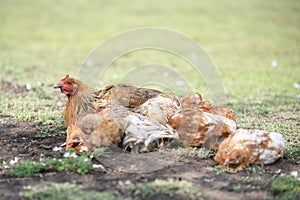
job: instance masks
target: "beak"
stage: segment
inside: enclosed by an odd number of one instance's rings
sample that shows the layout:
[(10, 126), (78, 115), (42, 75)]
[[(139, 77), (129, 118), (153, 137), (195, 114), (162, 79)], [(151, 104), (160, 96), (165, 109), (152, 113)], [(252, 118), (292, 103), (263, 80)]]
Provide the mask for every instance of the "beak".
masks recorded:
[(226, 158), (224, 163), (223, 166), (228, 166), (226, 165), (230, 164), (230, 162), (229, 158)]
[(54, 89), (62, 88), (64, 86), (59, 83), (55, 86), (54, 85)]

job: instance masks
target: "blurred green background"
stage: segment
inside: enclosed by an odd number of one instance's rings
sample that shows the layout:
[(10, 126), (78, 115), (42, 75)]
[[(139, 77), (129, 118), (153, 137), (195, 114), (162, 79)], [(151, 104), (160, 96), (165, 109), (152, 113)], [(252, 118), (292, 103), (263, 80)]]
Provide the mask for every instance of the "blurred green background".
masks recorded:
[[(43, 83), (51, 86), (67, 73), (73, 76), (77, 76), (81, 64), (92, 49), (105, 40), (121, 32), (142, 27), (157, 27), (171, 29), (182, 33), (198, 42), (205, 49), (216, 65), (220, 72), (229, 102), (238, 102), (248, 100), (258, 100), (266, 98), (272, 98), (277, 95), (283, 95), (294, 99), (300, 92), (293, 84), (300, 81), (300, 6), (299, 1), (262, 0), (220, 1), (216, 0), (208, 1), (197, 0), (185, 1), (159, 0), (145, 1), (135, 0), (131, 1), (91, 0), (46, 0), (42, 1), (34, 0), (1, 0), (0, 13), (0, 65), (1, 71), (0, 80), (15, 80), (21, 83), (29, 83), (33, 86)], [(162, 55), (153, 51), (139, 51), (123, 57), (114, 63), (115, 66), (127, 65), (135, 61), (143, 61), (161, 63), (171, 66), (186, 68), (187, 63), (171, 55)], [(107, 83), (115, 81), (120, 77), (122, 72), (106, 74)], [(199, 91), (205, 90), (200, 80), (195, 80), (191, 77), (192, 86)]]

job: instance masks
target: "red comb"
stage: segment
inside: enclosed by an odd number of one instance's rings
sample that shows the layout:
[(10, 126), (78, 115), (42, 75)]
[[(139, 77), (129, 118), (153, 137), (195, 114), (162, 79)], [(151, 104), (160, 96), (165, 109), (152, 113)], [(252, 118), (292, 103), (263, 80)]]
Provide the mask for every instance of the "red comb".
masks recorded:
[(67, 74), (66, 77), (62, 78), (62, 80), (66, 80), (66, 79), (70, 78), (69, 74)]

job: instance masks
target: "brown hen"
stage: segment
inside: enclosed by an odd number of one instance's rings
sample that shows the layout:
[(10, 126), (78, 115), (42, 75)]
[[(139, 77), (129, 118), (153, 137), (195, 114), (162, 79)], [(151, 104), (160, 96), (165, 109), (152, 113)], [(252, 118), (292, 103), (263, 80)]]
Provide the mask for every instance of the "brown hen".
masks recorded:
[(251, 164), (271, 164), (275, 162), (284, 154), (285, 143), (284, 139), (280, 133), (272, 132), (268, 132), (260, 130), (242, 129), (238, 129), (235, 133), (231, 135), (222, 142), (216, 155), (214, 158), (221, 166), (234, 168), (236, 170), (240, 170), (245, 167)]
[(94, 89), (90, 88), (90, 87), (79, 80), (72, 78), (68, 75), (65, 76), (67, 77), (62, 78), (55, 88), (59, 88), (63, 94), (64, 93), (67, 97), (67, 100), (65, 109), (63, 113), (65, 122), (67, 126), (70, 125), (75, 117), (83, 113), (93, 110), (95, 110), (94, 101)]
[[(174, 129), (178, 130), (182, 142), (185, 147), (194, 146), (203, 146), (212, 149), (217, 150), (219, 145), (222, 141), (236, 130), (236, 123), (231, 116), (227, 118), (225, 114), (217, 109), (211, 108), (204, 111), (200, 105), (203, 100), (200, 94), (196, 93), (192, 93), (183, 97), (181, 104), (181, 109), (178, 111), (170, 118), (169, 123)], [(223, 109), (226, 110), (226, 108)]]
[(145, 116), (129, 111), (126, 107), (119, 105), (119, 102), (112, 101), (110, 105), (98, 112), (88, 113), (75, 119), (74, 123), (68, 127), (68, 135), (70, 136), (67, 142), (67, 148), (73, 148), (78, 151), (83, 149), (90, 150), (94, 147), (103, 146), (108, 146), (112, 144), (122, 146), (125, 150), (137, 152), (148, 152), (161, 147), (167, 142), (174, 140), (179, 140), (178, 134), (173, 129), (167, 125), (156, 124), (149, 121)]
[(93, 147), (116, 145), (120, 145), (124, 136), (124, 131), (120, 127), (115, 118), (115, 114), (111, 108), (106, 108), (98, 112), (89, 112), (81, 115), (76, 118), (73, 123), (68, 126), (68, 134), (69, 138), (67, 138), (67, 149), (73, 148), (77, 151), (84, 150), (92, 150)]
[[(59, 82), (55, 88), (59, 88), (68, 98), (67, 100), (65, 109), (63, 113), (65, 122), (69, 130), (67, 132), (67, 138), (66, 142), (68, 143), (70, 138), (69, 134), (73, 132), (74, 126), (73, 121), (75, 118), (78, 122), (77, 116), (86, 113), (90, 111), (96, 111), (98, 112), (107, 107), (116, 107), (120, 106), (128, 108), (133, 108), (138, 106), (142, 104), (151, 98), (161, 93), (156, 90), (144, 88), (137, 88), (126, 84), (122, 84), (110, 85), (106, 87), (102, 90), (95, 92), (96, 91), (81, 81), (66, 75), (66, 77), (62, 78)], [(111, 105), (113, 101), (115, 105)], [(66, 143), (62, 145), (63, 147)]]
[(117, 102), (121, 105), (128, 108), (134, 108), (142, 104), (148, 100), (156, 96), (162, 92), (153, 89), (143, 88), (139, 88), (126, 84), (117, 84), (115, 85), (110, 85), (106, 86), (103, 90), (101, 90), (96, 93), (96, 97), (98, 105), (98, 107), (106, 107), (112, 100), (116, 103)]

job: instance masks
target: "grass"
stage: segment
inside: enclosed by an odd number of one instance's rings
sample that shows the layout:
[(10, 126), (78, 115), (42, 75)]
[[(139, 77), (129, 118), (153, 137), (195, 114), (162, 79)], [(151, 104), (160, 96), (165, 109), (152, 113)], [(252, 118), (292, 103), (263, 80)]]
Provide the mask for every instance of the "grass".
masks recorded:
[(20, 121), (34, 121), (41, 122), (45, 124), (48, 124), (52, 122), (62, 121), (62, 113), (57, 111), (55, 107), (57, 99), (54, 93), (48, 90), (47, 95), (43, 95), (39, 94), (40, 93), (36, 91), (32, 91), (22, 94), (18, 94), (4, 93), (0, 95), (1, 108), (0, 109), (0, 114), (9, 115), (15, 118)]
[(169, 196), (178, 195), (182, 197), (184, 197), (188, 199), (198, 199), (201, 197), (201, 193), (194, 187), (192, 183), (182, 180), (167, 179), (167, 180), (160, 179), (156, 179), (153, 181), (149, 182), (137, 183), (129, 185), (126, 189), (127, 191), (131, 191), (132, 193), (137, 194), (143, 198), (145, 198), (151, 196), (155, 194), (163, 193)]
[(67, 151), (64, 155), (64, 157), (59, 158), (44, 158), (40, 160), (42, 161), (22, 161), (16, 164), (12, 167), (11, 174), (12, 175), (16, 177), (28, 177), (37, 176), (42, 172), (46, 170), (56, 171), (61, 172), (74, 172), (83, 175), (87, 173), (92, 170), (92, 166), (91, 157), (89, 154), (83, 153), (81, 155), (77, 155), (74, 151), (70, 150), (72, 151)]
[(74, 151), (68, 151), (63, 155), (66, 157), (62, 158), (47, 158), (42, 161), (42, 162), (46, 163), (49, 167), (49, 168), (53, 168), (57, 171), (60, 172), (64, 171), (67, 172), (75, 172), (82, 175), (87, 173), (92, 170), (92, 166), (91, 157), (87, 154), (82, 154), (78, 156)]
[(36, 136), (39, 137), (43, 138), (50, 137), (54, 136), (61, 135), (65, 134), (66, 130), (66, 127), (64, 121), (61, 119), (60, 119), (54, 123), (51, 122), (49, 123), (44, 122), (37, 125), (37, 131)]
[[(291, 96), (297, 95), (298, 91), (292, 87), (293, 83), (298, 81), (299, 67), (299, 31), (298, 27), (299, 17), (298, 12), (300, 7), (297, 1), (243, 1), (234, 3), (228, 0), (211, 2), (193, 0), (186, 4), (185, 2), (155, 1), (148, 2), (132, 1), (129, 8), (127, 2), (94, 1), (90, 0), (88, 2), (67, 0), (54, 2), (49, 0), (41, 2), (34, 1), (28, 2), (6, 0), (1, 3), (0, 14), (1, 24), (3, 30), (0, 34), (0, 50), (1, 74), (0, 79), (12, 79), (22, 82), (30, 82), (33, 86), (40, 82), (47, 84), (57, 83), (58, 79), (67, 73), (76, 76), (83, 60), (93, 48), (110, 37), (124, 31), (139, 27), (149, 26), (169, 28), (183, 33), (192, 38), (204, 47), (217, 65), (222, 77), (225, 89), (230, 96), (230, 101), (259, 98), (263, 94), (287, 94)], [(138, 51), (120, 58), (113, 66), (120, 67), (136, 66), (137, 63), (160, 63), (177, 68), (191, 77), (193, 71), (189, 65), (180, 59), (166, 53), (151, 51)], [(118, 73), (106, 74), (108, 82), (113, 82), (122, 76), (122, 71)], [(205, 85), (199, 83), (199, 80), (190, 80), (195, 89), (201, 92), (205, 89)], [(278, 67), (271, 67), (272, 60), (277, 60)], [(43, 9), (44, 13), (35, 13), (37, 9)]]
[(118, 197), (114, 194), (109, 192), (87, 191), (83, 190), (82, 187), (74, 184), (68, 183), (53, 183), (49, 185), (44, 185), (43, 187), (35, 186), (28, 186), (24, 187), (25, 191), (20, 194), (22, 197), (26, 197), (30, 199), (41, 199), (50, 200), (54, 199), (61, 200), (95, 200), (99, 199), (108, 200), (115, 200), (124, 199), (119, 197)]
[(268, 199), (280, 200), (289, 199), (297, 199), (298, 195), (298, 194), (300, 191), (300, 182), (299, 178), (297, 178), (290, 176), (284, 175), (286, 176), (275, 176), (269, 180), (268, 185), (273, 192), (275, 196), (274, 197), (270, 197), (270, 196), (265, 199)]
[(107, 147), (94, 147), (93, 150), (92, 155), (96, 157), (99, 156), (106, 156), (108, 154), (107, 151)]
[(202, 159), (208, 159), (210, 157), (214, 157), (212, 156), (216, 153), (211, 150), (203, 148), (190, 147), (188, 148), (178, 148), (177, 151), (179, 155), (184, 156), (198, 157)]
[(24, 161), (17, 164), (13, 167), (13, 171), (11, 171), (11, 175), (15, 176), (16, 177), (27, 177), (38, 176), (44, 169), (45, 171), (45, 164), (39, 162), (29, 161)]

